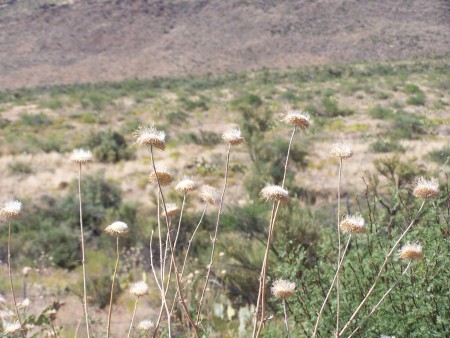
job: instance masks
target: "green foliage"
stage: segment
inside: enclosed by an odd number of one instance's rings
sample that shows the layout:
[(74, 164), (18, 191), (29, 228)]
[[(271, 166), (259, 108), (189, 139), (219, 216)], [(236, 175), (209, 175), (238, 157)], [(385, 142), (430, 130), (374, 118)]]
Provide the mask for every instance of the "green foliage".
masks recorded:
[(404, 111), (397, 111), (395, 117), (393, 129), (390, 136), (394, 139), (417, 139), (421, 135), (427, 134), (427, 126), (425, 123), (426, 119), (419, 116), (413, 113), (409, 113)]
[(428, 157), (433, 161), (437, 163), (442, 164), (449, 163), (450, 159), (450, 147), (448, 146), (446, 146), (441, 149), (432, 151), (428, 154)]
[(370, 147), (371, 150), (376, 153), (399, 152), (401, 152), (405, 150), (405, 149), (398, 141), (392, 140), (386, 140), (380, 139), (371, 144)]
[[(103, 273), (103, 274), (91, 276), (90, 277), (87, 282), (87, 292), (92, 298), (93, 303), (97, 305), (100, 309), (104, 309), (108, 305), (110, 301), (111, 283), (111, 273)], [(120, 281), (116, 280), (115, 282), (113, 298), (113, 302), (115, 302), (123, 291), (120, 285)]]
[(369, 111), (369, 115), (373, 118), (380, 119), (387, 119), (392, 117), (393, 115), (393, 111), (389, 109), (381, 107), (381, 106), (378, 105), (374, 107)]
[(43, 113), (38, 113), (40, 114), (21, 114), (20, 117), (20, 121), (23, 125), (30, 126), (48, 126), (52, 124), (51, 120), (47, 115)]
[(322, 100), (322, 104), (325, 114), (326, 117), (346, 116), (354, 114), (353, 110), (347, 108), (343, 108), (339, 107), (337, 99), (331, 96), (325, 96)]
[(122, 160), (128, 160), (133, 158), (133, 154), (128, 147), (128, 145), (124, 137), (120, 133), (109, 130), (108, 131), (104, 131), (90, 134), (86, 142), (80, 145), (81, 147), (85, 147), (92, 150), (95, 160), (97, 161), (109, 163), (114, 163), (118, 162)]
[(420, 93), (420, 94), (415, 95), (408, 98), (406, 102), (407, 104), (412, 105), (421, 106), (425, 105), (426, 101), (426, 96), (424, 93)]
[(31, 174), (33, 171), (29, 163), (17, 160), (8, 164), (8, 170), (13, 174), (17, 174), (24, 175)]
[(178, 139), (181, 144), (189, 144), (191, 143), (199, 145), (207, 146), (211, 146), (216, 145), (222, 142), (220, 134), (214, 132), (199, 130), (199, 133), (189, 132), (185, 133), (181, 133), (178, 135)]
[[(69, 187), (67, 194), (57, 199), (47, 197), (40, 201), (38, 205), (30, 205), (23, 217), (16, 219), (13, 230), (18, 233), (18, 237), (22, 244), (21, 250), (17, 250), (25, 257), (38, 257), (43, 253), (50, 257), (56, 266), (68, 269), (73, 269), (80, 263), (79, 236), (78, 186), (75, 180)], [(135, 235), (128, 240), (135, 241), (140, 235), (136, 206), (122, 203), (121, 191), (117, 185), (104, 179), (101, 174), (94, 176), (83, 177), (82, 181), (83, 207), (83, 218), (86, 243), (95, 243), (99, 246), (98, 240), (104, 229), (109, 223), (119, 219), (129, 224), (135, 224)]]

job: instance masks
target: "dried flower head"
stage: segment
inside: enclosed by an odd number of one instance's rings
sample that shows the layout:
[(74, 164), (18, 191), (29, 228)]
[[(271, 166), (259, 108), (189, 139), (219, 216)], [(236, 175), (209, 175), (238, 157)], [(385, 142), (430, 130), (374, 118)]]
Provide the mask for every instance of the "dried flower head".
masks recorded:
[(211, 186), (207, 185), (203, 185), (200, 189), (200, 196), (203, 201), (208, 204), (213, 205), (218, 205), (220, 201), (220, 197), (215, 188)]
[(175, 186), (175, 190), (179, 192), (183, 192), (186, 193), (195, 190), (197, 187), (194, 181), (190, 178), (186, 176), (183, 176), (183, 177), (179, 183)]
[(165, 186), (169, 185), (172, 181), (172, 176), (164, 169), (157, 169), (156, 172), (152, 172), (149, 176), (149, 179), (150, 183), (155, 183), (158, 181), (161, 186)]
[(93, 159), (92, 153), (90, 150), (80, 149), (82, 148), (73, 150), (72, 154), (70, 158), (71, 161), (78, 164), (86, 164), (91, 163)]
[(351, 235), (364, 233), (365, 231), (365, 222), (364, 218), (360, 215), (356, 214), (357, 215), (346, 215), (344, 219), (340, 222), (339, 226), (341, 231), (344, 233), (351, 234)]
[(350, 158), (353, 154), (353, 153), (348, 143), (343, 142), (339, 142), (332, 145), (332, 147), (330, 151), (331, 154), (337, 158), (342, 159), (346, 159)]
[(293, 282), (285, 281), (287, 280), (277, 279), (273, 284), (271, 290), (274, 295), (278, 298), (287, 298), (293, 295), (295, 291), (296, 284)]
[(112, 236), (118, 237), (123, 236), (129, 233), (129, 229), (127, 224), (123, 222), (119, 221), (117, 221), (113, 223), (105, 228), (105, 232)]
[(30, 300), (27, 298), (25, 298), (19, 305), (19, 307), (24, 308), (28, 308), (30, 304)]
[(226, 131), (222, 134), (222, 138), (224, 141), (226, 143), (234, 146), (242, 143), (245, 141), (243, 137), (241, 136), (241, 132), (239, 128), (233, 128), (235, 129), (230, 129)]
[(399, 252), (399, 258), (403, 259), (412, 260), (417, 260), (422, 258), (423, 256), (422, 247), (420, 244), (416, 243), (408, 243), (401, 248)]
[(22, 273), (24, 277), (27, 277), (30, 271), (32, 271), (32, 268), (28, 266), (26, 266), (22, 268)]
[(136, 131), (135, 129), (134, 135), (136, 139), (135, 143), (141, 146), (153, 146), (161, 151), (165, 150), (165, 136), (166, 136), (164, 131), (159, 131), (153, 126), (146, 126), (140, 125)]
[[(166, 204), (167, 216), (172, 216), (176, 214), (179, 210), (179, 209), (175, 203), (168, 203)], [(165, 217), (166, 213), (164, 212), (163, 211), (162, 216)], [(163, 209), (164, 211), (164, 206)]]
[(300, 129), (307, 129), (310, 125), (310, 119), (311, 119), (309, 114), (300, 110), (291, 110), (288, 106), (286, 109), (287, 111), (284, 115), (282, 121), (288, 124), (294, 125), (296, 126)]
[(147, 331), (151, 330), (154, 326), (154, 325), (153, 321), (149, 320), (143, 320), (138, 324), (137, 329), (141, 331)]
[(413, 191), (413, 195), (420, 198), (427, 199), (435, 198), (439, 197), (439, 183), (437, 179), (432, 177), (430, 180), (427, 180), (423, 177), (418, 177), (416, 180), (416, 185)]
[(20, 201), (16, 200), (12, 200), (5, 203), (2, 209), (0, 209), (0, 214), (8, 218), (19, 217), (22, 213), (22, 204)]
[(288, 204), (289, 202), (289, 198), (288, 191), (282, 187), (277, 185), (274, 185), (268, 184), (261, 190), (260, 194), (261, 198), (265, 199), (265, 201), (274, 200), (279, 201), (284, 204)]
[(149, 286), (144, 281), (140, 281), (133, 284), (130, 289), (130, 293), (138, 297), (148, 294), (149, 290)]
[(21, 331), (21, 326), (19, 321), (13, 322), (13, 323), (5, 321), (4, 324), (4, 333), (10, 334), (12, 335)]

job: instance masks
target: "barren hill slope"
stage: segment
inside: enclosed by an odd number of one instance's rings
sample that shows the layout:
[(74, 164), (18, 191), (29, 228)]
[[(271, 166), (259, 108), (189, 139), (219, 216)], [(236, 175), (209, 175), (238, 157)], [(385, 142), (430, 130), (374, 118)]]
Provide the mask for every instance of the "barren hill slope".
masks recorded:
[(136, 0), (132, 1), (78, 0), (0, 0), (0, 88), (10, 88), (67, 83), (107, 81), (135, 77), (165, 76), (236, 71), (266, 67), (282, 67), (327, 63), (344, 63), (359, 60), (386, 60), (428, 55), (444, 55), (450, 51), (450, 2), (443, 0), (382, 0), (378, 1), (338, 0), (301, 1), (295, 0), (255, 0), (251, 1), (233, 0)]

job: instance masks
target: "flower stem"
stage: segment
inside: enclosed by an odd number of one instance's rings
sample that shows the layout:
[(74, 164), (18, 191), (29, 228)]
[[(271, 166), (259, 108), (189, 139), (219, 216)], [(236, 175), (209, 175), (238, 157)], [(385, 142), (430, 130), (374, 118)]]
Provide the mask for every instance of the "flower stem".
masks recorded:
[[(179, 274), (178, 269), (176, 262), (174, 249), (173, 251), (172, 249), (171, 258), (175, 272), (176, 284), (178, 292), (179, 297), (179, 301), (188, 319), (188, 320), (192, 327), (197, 338), (199, 337), (198, 327), (189, 312), (189, 310), (184, 299), (183, 294), (182, 287)], [(151, 161), (155, 174), (159, 192), (160, 193), (163, 204), (166, 222), (167, 229), (167, 233), (170, 247), (173, 248), (172, 243), (173, 243), (169, 225), (169, 221), (168, 216), (166, 205), (164, 197), (159, 180), (158, 176), (156, 173), (156, 167), (153, 154), (153, 145), (150, 149), (151, 157)], [(163, 290), (164, 285), (161, 285), (161, 291), (164, 295), (164, 288)]]
[(18, 309), (17, 303), (14, 290), (13, 283), (12, 274), (11, 253), (11, 229), (12, 223), (10, 219), (8, 227), (8, 272), (10, 285), (10, 289), (12, 294), (13, 299), (14, 307), (21, 329), (21, 333), (22, 337), (25, 337), (24, 333), (23, 329), (24, 330)]
[(78, 185), (79, 202), (80, 224), (80, 234), (81, 242), (82, 260), (83, 282), (83, 307), (85, 316), (87, 335), (88, 338), (90, 338), (89, 317), (88, 313), (87, 300), (86, 272), (85, 252), (84, 239), (83, 221), (82, 210), (81, 185), (81, 169), (82, 165), (80, 162), (79, 166)]
[(214, 262), (215, 247), (217, 239), (223, 205), (225, 192), (227, 187), (228, 178), (229, 164), (231, 148), (231, 144), (229, 143), (226, 158), (226, 163), (225, 168), (224, 183), (223, 188), (221, 196), (215, 229), (214, 237), (211, 239), (212, 243), (212, 247), (210, 259), (204, 285), (202, 290), (201, 297), (198, 304), (197, 317), (196, 321), (198, 326), (200, 322), (200, 318), (203, 304), (206, 290), (207, 288), (212, 266)]
[[(336, 281), (337, 297), (337, 304), (336, 327), (336, 333), (340, 332), (339, 331), (340, 309), (340, 282), (339, 278), (341, 254), (341, 236), (339, 228), (339, 224), (341, 215), (340, 216), (341, 208), (341, 194), (340, 187), (341, 189), (342, 171), (342, 165), (343, 161), (341, 157), (339, 160), (338, 183), (338, 187), (337, 196), (338, 200), (337, 211), (337, 224), (338, 242), (338, 246), (337, 269), (336, 267), (337, 275)], [(336, 336), (339, 338), (339, 335)]]
[(338, 273), (340, 270), (346, 253), (351, 239), (351, 235), (350, 235), (344, 250), (342, 254), (342, 257), (336, 272), (333, 278), (332, 283), (327, 293), (325, 298), (318, 315), (315, 326), (314, 331), (312, 336), (313, 338), (317, 337), (317, 332), (320, 320), (323, 312), (332, 290), (333, 290), (334, 284), (336, 281)]
[(107, 330), (107, 338), (110, 336), (110, 328), (112, 311), (113, 301), (114, 289), (115, 279), (116, 277), (120, 254), (119, 251), (119, 237), (117, 237), (116, 240), (116, 261), (114, 270), (113, 275), (111, 288), (110, 299), (109, 309), (108, 313)]
[(139, 297), (136, 298), (138, 299), (136, 299), (133, 312), (130, 325), (128, 333), (127, 338), (130, 338), (131, 333), (134, 320), (137, 308), (138, 300), (139, 302)]
[(284, 320), (287, 333), (287, 338), (290, 338), (290, 333), (288, 323), (288, 319), (286, 307), (286, 301), (283, 297), (283, 304), (284, 316)]

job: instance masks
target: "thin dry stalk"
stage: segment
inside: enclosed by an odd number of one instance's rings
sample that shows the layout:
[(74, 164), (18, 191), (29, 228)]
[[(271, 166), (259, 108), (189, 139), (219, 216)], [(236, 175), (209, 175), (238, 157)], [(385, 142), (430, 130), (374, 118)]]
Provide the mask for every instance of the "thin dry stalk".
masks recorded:
[(115, 279), (117, 274), (117, 270), (119, 262), (120, 255), (119, 248), (119, 238), (117, 235), (116, 240), (116, 260), (113, 275), (111, 288), (110, 297), (107, 326), (107, 337), (110, 337), (110, 328), (112, 312), (113, 301), (114, 289)]
[(88, 313), (87, 300), (87, 290), (86, 279), (85, 254), (84, 239), (84, 235), (82, 215), (82, 209), (81, 186), (81, 169), (82, 165), (80, 162), (79, 166), (78, 185), (79, 202), (80, 222), (80, 235), (81, 241), (82, 261), (83, 283), (83, 307), (85, 316), (87, 335), (88, 338), (90, 338), (89, 317)]
[(157, 198), (157, 219), (158, 231), (159, 241), (160, 261), (160, 280), (161, 284), (164, 284), (164, 271), (162, 267), (163, 267), (163, 252), (162, 237), (161, 230), (160, 211), (160, 195), (158, 191)]
[(363, 320), (359, 323), (358, 327), (350, 334), (348, 338), (352, 337), (360, 330), (363, 325), (369, 318), (379, 307), (380, 305), (383, 301), (395, 287), (400, 281), (407, 272), (411, 265), (410, 261), (407, 266), (401, 275), (397, 280), (392, 287), (388, 289), (380, 299), (378, 303), (374, 306), (369, 314), (365, 316)]
[[(153, 261), (152, 241), (153, 239), (153, 229), (151, 233), (150, 244), (150, 261), (151, 267), (155, 281), (160, 292), (162, 301), (162, 306), (166, 309), (166, 313), (168, 317), (168, 323), (169, 337), (172, 337), (171, 336), (170, 313), (168, 309), (165, 294), (158, 280), (154, 266)], [(153, 337), (156, 337), (157, 332), (160, 325), (162, 315), (162, 311), (161, 310), (156, 323), (154, 332)]]
[(214, 236), (211, 240), (212, 242), (212, 247), (210, 259), (204, 285), (202, 291), (200, 299), (198, 304), (197, 317), (197, 325), (199, 325), (200, 321), (201, 312), (204, 301), (205, 293), (207, 288), (212, 266), (214, 262), (215, 246), (217, 239), (223, 205), (225, 192), (227, 187), (229, 166), (230, 154), (231, 148), (231, 144), (229, 144), (228, 147), (226, 158), (225, 172), (224, 179), (224, 183), (222, 192), (218, 211), (217, 215), (217, 219)]
[(283, 304), (284, 316), (284, 320), (287, 333), (287, 338), (290, 338), (290, 334), (288, 322), (288, 319), (286, 307), (286, 301), (283, 297)]
[[(268, 255), (270, 247), (270, 244), (278, 210), (280, 203), (278, 202), (275, 208), (275, 202), (272, 209), (270, 222), (269, 227), (269, 232), (265, 255), (263, 262), (262, 267), (260, 278), (260, 283), (258, 295), (257, 305), (255, 309), (256, 319), (254, 324), (253, 333), (253, 337), (255, 337), (255, 332), (258, 338), (265, 322), (265, 291), (266, 287), (265, 283), (267, 266), (268, 262)], [(290, 139), (287, 152), (282, 183), (281, 187), (284, 188), (285, 181), (286, 179), (290, 153), (295, 133), (297, 129), (297, 126), (294, 126)], [(257, 333), (256, 331), (258, 323), (258, 314), (260, 303), (261, 299), (261, 320)]]
[[(206, 202), (202, 213), (202, 214), (198, 223), (189, 241), (188, 242), (188, 246), (185, 255), (180, 275), (181, 281), (183, 277), (188, 255), (190, 250), (190, 248), (196, 233), (199, 228), (201, 224), (207, 209), (208, 204)], [(177, 295), (178, 293), (176, 292), (174, 300), (172, 304), (171, 311), (170, 310), (171, 315), (173, 313)]]
[(8, 227), (8, 272), (10, 285), (10, 289), (12, 294), (13, 299), (14, 307), (21, 329), (21, 333), (22, 337), (25, 337), (23, 330), (24, 329), (22, 323), (18, 309), (17, 303), (14, 290), (13, 283), (12, 274), (11, 253), (11, 226), (12, 221), (10, 219)]
[(338, 272), (341, 268), (346, 253), (351, 239), (351, 235), (350, 235), (343, 252), (342, 257), (340, 261), (336, 272), (333, 278), (332, 283), (327, 293), (325, 298), (318, 315), (315, 326), (314, 331), (312, 335), (313, 338), (317, 337), (317, 332), (320, 320), (323, 312), (325, 308), (327, 302), (332, 291), (337, 278)]
[(386, 254), (385, 259), (373, 284), (362, 301), (352, 315), (339, 334), (340, 337), (349, 327), (351, 323), (368, 299), (372, 293), (376, 286), (380, 278), (389, 259), (397, 247), (400, 242), (418, 219), (423, 208), (425, 204), (426, 200), (424, 200), (421, 205), (414, 218), (409, 225), (401, 235), (388, 253)]
[(338, 242), (338, 246), (337, 269), (336, 267), (337, 275), (336, 281), (337, 297), (337, 305), (336, 326), (336, 335), (339, 331), (340, 309), (340, 286), (339, 273), (340, 269), (341, 251), (341, 236), (339, 226), (340, 221), (341, 201), (341, 191), (340, 191), (342, 175), (342, 166), (343, 160), (341, 157), (339, 160), (338, 184), (338, 190), (337, 192), (338, 196), (337, 215), (337, 224)]
[[(178, 273), (178, 269), (175, 258), (175, 253), (172, 249), (171, 258), (174, 267), (176, 280), (176, 284), (178, 292), (179, 301), (187, 317), (189, 322), (194, 330), (195, 336), (199, 338), (198, 327), (192, 318), (190, 314), (183, 296), (182, 287), (179, 274)], [(168, 238), (170, 247), (173, 248), (172, 243), (173, 243), (169, 226), (168, 214), (164, 197), (159, 180), (158, 175), (155, 175), (158, 188), (163, 204), (166, 222)], [(150, 149), (151, 155), (151, 163), (156, 174), (157, 173), (153, 153), (153, 145)], [(164, 293), (162, 289), (161, 293)]]
[(131, 320), (129, 329), (128, 333), (127, 338), (130, 338), (131, 333), (134, 320), (136, 312), (139, 299), (139, 298), (138, 296), (135, 302), (134, 308)]

